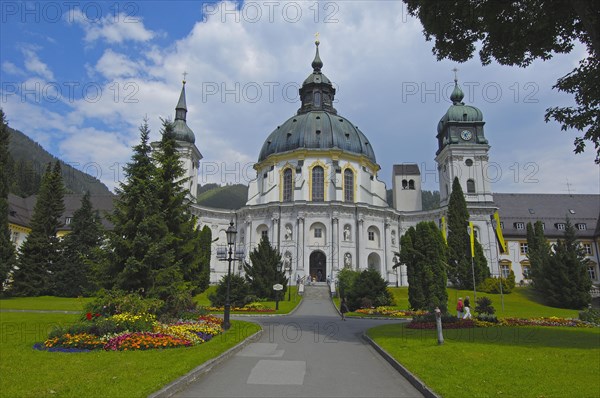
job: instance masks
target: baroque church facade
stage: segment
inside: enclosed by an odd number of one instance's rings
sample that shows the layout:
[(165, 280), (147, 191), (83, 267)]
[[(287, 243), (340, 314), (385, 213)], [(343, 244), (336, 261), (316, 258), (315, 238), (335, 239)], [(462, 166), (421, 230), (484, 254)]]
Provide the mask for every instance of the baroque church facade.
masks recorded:
[[(313, 70), (300, 87), (301, 105), (297, 113), (278, 126), (265, 140), (255, 165), (256, 178), (250, 182), (246, 206), (237, 210), (226, 210), (193, 205), (193, 213), (198, 217), (200, 226), (208, 225), (217, 241), (211, 260), (211, 283), (217, 283), (227, 272), (227, 262), (219, 261), (219, 253), (224, 253), (225, 231), (232, 220), (237, 230), (236, 253), (246, 259), (264, 236), (281, 252), (284, 265), (293, 279), (309, 277), (323, 281), (328, 278), (335, 279), (340, 269), (363, 270), (369, 268), (377, 270), (389, 284), (407, 285), (405, 266), (397, 266), (400, 238), (408, 228), (422, 221), (433, 221), (442, 227), (453, 178), (458, 177), (463, 188), (478, 238), (484, 249), (492, 274), (497, 274), (499, 261), (491, 215), (497, 210), (490, 187), (484, 173), (487, 168), (489, 145), (484, 133), (484, 122), (481, 110), (461, 102), (464, 96), (457, 82), (451, 97), (452, 104), (439, 123), (437, 132), (438, 148), (436, 159), (440, 177), (441, 209), (422, 211), (420, 170), (416, 164), (395, 165), (393, 171), (393, 207), (386, 202), (386, 185), (377, 177), (380, 170), (374, 151), (366, 135), (333, 107), (336, 91), (328, 77), (324, 73), (317, 40), (315, 57), (311, 65)], [(196, 182), (200, 153), (195, 147), (193, 134), (185, 122), (185, 85), (176, 110), (176, 133), (182, 145), (182, 155), (190, 177)], [(233, 271), (242, 272), (239, 266)]]
[[(393, 206), (386, 202), (386, 185), (377, 178), (380, 170), (374, 151), (366, 135), (332, 106), (337, 91), (324, 73), (317, 44), (311, 72), (300, 88), (301, 108), (266, 137), (255, 165), (256, 178), (250, 182), (246, 205), (237, 211), (204, 207), (192, 202), (192, 211), (198, 218), (200, 227), (209, 226), (216, 241), (212, 250), (210, 282), (217, 283), (227, 272), (228, 264), (220, 258), (225, 251), (226, 230), (232, 220), (237, 230), (235, 257), (246, 259), (264, 236), (281, 252), (284, 265), (293, 278), (334, 279), (343, 267), (357, 270), (376, 269), (390, 285), (407, 285), (406, 268), (398, 264), (399, 239), (409, 228), (422, 221), (435, 221), (445, 233), (445, 219), (453, 178), (459, 177), (476, 235), (483, 248), (491, 274), (507, 276), (513, 270), (518, 282), (529, 283), (529, 260), (527, 256), (526, 223), (542, 221), (546, 238), (552, 243), (563, 236), (567, 216), (576, 229), (577, 236), (588, 263), (588, 272), (593, 284), (600, 285), (600, 195), (492, 193), (486, 174), (490, 146), (484, 132), (483, 114), (478, 108), (462, 103), (464, 95), (456, 80), (450, 99), (452, 103), (438, 123), (436, 160), (439, 175), (440, 209), (423, 211), (421, 200), (421, 176), (417, 164), (398, 164), (393, 166), (392, 175)], [(175, 111), (174, 129), (186, 176), (186, 187), (192, 196), (196, 193), (201, 154), (196, 145), (194, 133), (187, 124), (185, 81)], [(21, 198), (11, 194), (9, 198), (9, 227), (13, 241), (18, 248), (28, 237), (36, 196)], [(70, 220), (80, 204), (81, 195), (66, 195), (60, 236), (70, 232)], [(93, 207), (103, 213), (112, 212), (114, 195), (91, 195)], [(506, 239), (506, 250), (501, 253), (496, 242), (495, 228), (499, 222), (491, 218), (498, 210), (501, 217), (499, 228)], [(239, 260), (233, 272), (242, 273)], [(103, 219), (105, 229), (112, 227)]]

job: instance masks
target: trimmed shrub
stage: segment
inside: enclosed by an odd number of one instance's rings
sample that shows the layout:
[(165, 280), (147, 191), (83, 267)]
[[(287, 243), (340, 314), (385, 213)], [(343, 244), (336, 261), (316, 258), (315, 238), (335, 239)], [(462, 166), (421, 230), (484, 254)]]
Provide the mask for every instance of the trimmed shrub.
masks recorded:
[(357, 276), (351, 289), (345, 293), (350, 311), (353, 311), (359, 308), (365, 308), (363, 305), (370, 305), (366, 308), (393, 305), (393, 299), (391, 294), (387, 289), (387, 283), (377, 271), (369, 269), (363, 271)]
[[(237, 275), (231, 275), (230, 290), (230, 303), (232, 307), (242, 307), (247, 304), (246, 299), (249, 294), (249, 286), (245, 278)], [(209, 299), (213, 307), (221, 307), (225, 305), (228, 278), (226, 274), (219, 283), (214, 293), (209, 294)]]
[(500, 280), (502, 284), (502, 293), (509, 294), (514, 289), (515, 285), (515, 274), (511, 271), (508, 278), (487, 277), (478, 287), (477, 290), (483, 292), (493, 294), (500, 294)]
[(596, 309), (588, 308), (586, 310), (579, 312), (579, 319), (582, 321), (589, 322), (598, 325), (600, 325), (600, 310)]
[(156, 299), (143, 298), (139, 293), (127, 293), (121, 290), (102, 290), (98, 292), (98, 296), (92, 301), (85, 305), (82, 320), (86, 319), (87, 314), (99, 314), (104, 317), (122, 313), (142, 314), (147, 313), (158, 315), (162, 310), (165, 303), (162, 300)]

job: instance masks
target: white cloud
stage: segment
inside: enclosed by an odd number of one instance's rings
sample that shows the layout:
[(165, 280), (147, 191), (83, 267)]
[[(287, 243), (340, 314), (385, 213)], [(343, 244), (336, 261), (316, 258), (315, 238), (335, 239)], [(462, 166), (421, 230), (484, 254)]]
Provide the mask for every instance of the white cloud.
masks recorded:
[(113, 79), (119, 77), (131, 77), (136, 76), (141, 68), (138, 64), (127, 57), (126, 55), (115, 52), (107, 48), (97, 63), (95, 69), (104, 76), (109, 79)]
[(126, 41), (143, 42), (151, 40), (156, 34), (152, 31), (145, 28), (142, 18), (135, 16), (129, 16), (124, 13), (120, 13), (116, 15), (108, 15), (102, 18), (96, 19), (90, 19), (79, 9), (72, 9), (67, 17), (69, 22), (74, 22), (81, 26), (85, 32), (84, 40), (87, 42), (94, 42), (98, 40), (103, 40), (108, 43), (122, 43)]
[(24, 63), (25, 67), (28, 71), (40, 76), (48, 81), (54, 80), (54, 76), (48, 65), (41, 61), (38, 56), (36, 52), (39, 48), (35, 46), (25, 46), (21, 48), (21, 50), (24, 56)]
[(24, 72), (13, 63), (9, 61), (4, 61), (2, 64), (2, 69), (5, 73), (15, 75), (24, 75)]

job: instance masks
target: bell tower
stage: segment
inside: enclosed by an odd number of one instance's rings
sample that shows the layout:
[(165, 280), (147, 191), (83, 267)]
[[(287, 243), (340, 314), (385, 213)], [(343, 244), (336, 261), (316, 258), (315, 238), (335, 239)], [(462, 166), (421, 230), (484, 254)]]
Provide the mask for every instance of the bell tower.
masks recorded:
[(450, 97), (452, 104), (438, 123), (437, 133), (438, 147), (435, 159), (438, 165), (440, 192), (440, 206), (446, 206), (449, 200), (453, 179), (458, 177), (468, 205), (481, 204), (494, 202), (490, 186), (490, 178), (488, 174), (488, 152), (490, 147), (484, 135), (484, 124), (482, 112), (476, 107), (463, 104), (464, 94), (459, 85), (455, 74), (455, 86)]

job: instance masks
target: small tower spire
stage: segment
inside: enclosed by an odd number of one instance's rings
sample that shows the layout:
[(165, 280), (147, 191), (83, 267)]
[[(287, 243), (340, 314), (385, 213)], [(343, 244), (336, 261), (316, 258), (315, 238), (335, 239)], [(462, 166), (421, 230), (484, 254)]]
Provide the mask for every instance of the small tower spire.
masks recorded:
[(455, 86), (453, 91), (451, 94), (450, 98), (454, 105), (464, 104), (462, 102), (464, 95), (463, 91), (461, 89), (458, 84), (457, 73), (458, 69), (456, 67), (451, 70), (454, 72), (454, 78)]
[(186, 121), (187, 108), (186, 103), (185, 86), (186, 82), (185, 78), (188, 72), (184, 72), (183, 75), (184, 75), (184, 79), (182, 82), (182, 88), (180, 96), (178, 103), (176, 107), (176, 111), (175, 120), (181, 120)]
[(318, 32), (316, 35), (317, 38), (315, 42), (316, 48), (316, 52), (314, 60), (312, 62), (311, 66), (313, 67), (313, 71), (316, 73), (320, 73), (323, 66), (323, 63), (319, 55), (319, 46), (320, 42), (318, 39)]

